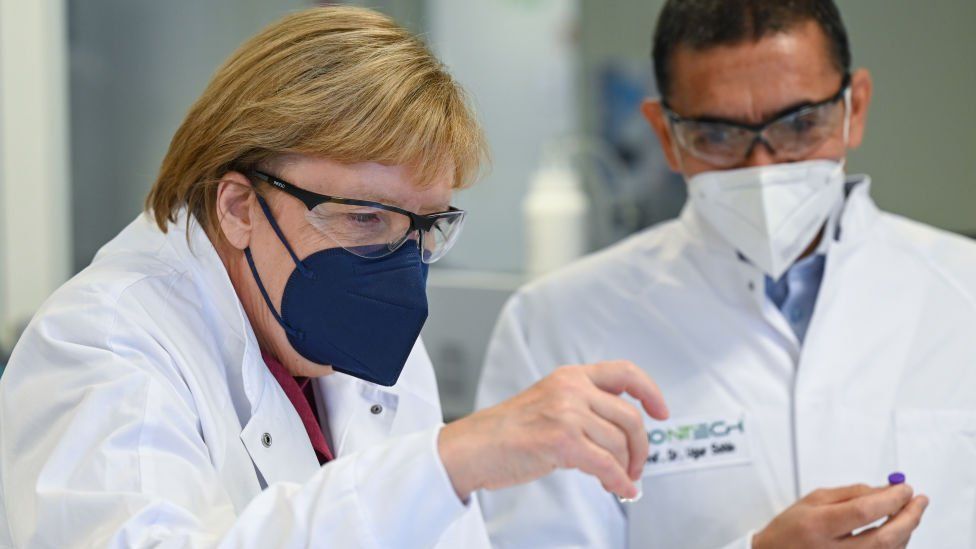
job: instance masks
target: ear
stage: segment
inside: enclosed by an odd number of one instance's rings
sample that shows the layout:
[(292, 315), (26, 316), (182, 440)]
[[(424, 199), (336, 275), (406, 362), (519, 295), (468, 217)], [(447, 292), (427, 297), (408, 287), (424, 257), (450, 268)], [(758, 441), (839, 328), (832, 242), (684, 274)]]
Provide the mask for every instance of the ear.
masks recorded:
[(873, 89), (873, 83), (870, 73), (865, 69), (859, 69), (852, 74), (851, 81), (851, 112), (849, 148), (856, 149), (862, 143), (866, 127), (868, 112), (872, 97)]
[(646, 98), (641, 105), (641, 112), (652, 128), (657, 136), (671, 170), (677, 173), (681, 173), (681, 164), (675, 153), (675, 148), (668, 120), (664, 110), (660, 99), (656, 99)]
[(228, 242), (237, 249), (242, 250), (249, 246), (252, 227), (252, 207), (256, 199), (255, 192), (249, 180), (242, 174), (235, 171), (225, 173), (218, 184), (216, 206), (221, 231)]

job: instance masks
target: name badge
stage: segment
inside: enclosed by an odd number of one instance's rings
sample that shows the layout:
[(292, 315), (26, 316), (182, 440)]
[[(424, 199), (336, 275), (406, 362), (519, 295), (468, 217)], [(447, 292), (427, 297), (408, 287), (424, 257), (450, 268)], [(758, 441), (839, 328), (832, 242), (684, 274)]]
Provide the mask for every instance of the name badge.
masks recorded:
[(698, 469), (741, 464), (751, 462), (750, 431), (751, 426), (745, 414), (673, 418), (663, 422), (653, 424), (647, 434), (650, 446), (648, 458), (644, 468), (645, 477)]

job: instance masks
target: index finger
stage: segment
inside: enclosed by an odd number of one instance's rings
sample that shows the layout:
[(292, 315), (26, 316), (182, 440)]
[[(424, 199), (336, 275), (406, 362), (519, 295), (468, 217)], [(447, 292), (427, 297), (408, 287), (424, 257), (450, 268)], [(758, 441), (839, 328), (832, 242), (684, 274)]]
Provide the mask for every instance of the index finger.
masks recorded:
[(813, 504), (819, 505), (839, 503), (885, 490), (888, 486), (880, 487), (872, 487), (865, 484), (856, 484), (832, 488), (824, 488), (818, 489), (808, 494), (804, 499)]
[(827, 524), (831, 525), (831, 530), (834, 535), (841, 536), (872, 523), (880, 519), (897, 513), (912, 499), (913, 491), (908, 485), (896, 485), (870, 494), (827, 506)]
[(617, 395), (627, 393), (640, 401), (645, 411), (653, 418), (663, 420), (668, 418), (669, 412), (662, 393), (656, 383), (644, 372), (630, 361), (607, 361), (585, 366), (584, 371), (592, 383), (601, 390)]

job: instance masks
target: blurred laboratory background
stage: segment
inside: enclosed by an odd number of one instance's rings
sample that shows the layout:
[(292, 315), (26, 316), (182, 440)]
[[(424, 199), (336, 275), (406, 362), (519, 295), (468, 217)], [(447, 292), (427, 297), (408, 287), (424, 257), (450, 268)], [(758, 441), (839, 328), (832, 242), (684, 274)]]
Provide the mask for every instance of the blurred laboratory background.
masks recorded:
[[(351, 3), (380, 9), (423, 36), (469, 93), (492, 146), (492, 167), (480, 183), (456, 198), (471, 214), (460, 243), (431, 273), (431, 316), (423, 333), (438, 373), (445, 415), (454, 418), (470, 410), (486, 342), (502, 303), (521, 284), (561, 264), (677, 214), (684, 200), (684, 183), (668, 171), (655, 138), (637, 110), (640, 100), (655, 93), (650, 58), (651, 33), (662, 0), (364, 0)], [(33, 313), (58, 285), (88, 264), (96, 251), (138, 214), (174, 130), (217, 66), (246, 38), (284, 13), (319, 3), (309, 0), (0, 0), (0, 363)], [(875, 198), (883, 208), (962, 234), (976, 235), (976, 110), (970, 97), (976, 87), (976, 3), (971, 0), (838, 0), (852, 40), (855, 65), (872, 70), (876, 88), (866, 143), (850, 157), (849, 170), (873, 175)]]

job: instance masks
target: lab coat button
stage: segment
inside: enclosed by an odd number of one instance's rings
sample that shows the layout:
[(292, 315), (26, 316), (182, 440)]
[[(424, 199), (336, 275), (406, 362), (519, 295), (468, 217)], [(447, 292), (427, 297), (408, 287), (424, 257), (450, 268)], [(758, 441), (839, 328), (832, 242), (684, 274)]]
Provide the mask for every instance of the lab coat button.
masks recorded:
[(373, 415), (377, 415), (381, 414), (383, 410), (382, 406), (378, 404), (375, 404), (371, 406), (370, 411)]
[(270, 434), (271, 433), (264, 432), (261, 439), (263, 445), (267, 448), (270, 448), (272, 444), (272, 438)]

